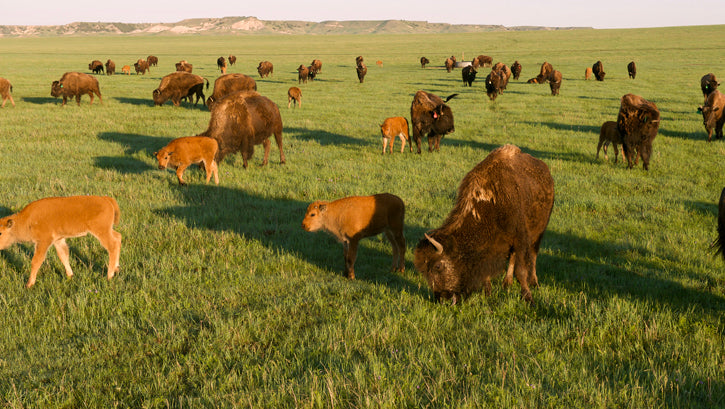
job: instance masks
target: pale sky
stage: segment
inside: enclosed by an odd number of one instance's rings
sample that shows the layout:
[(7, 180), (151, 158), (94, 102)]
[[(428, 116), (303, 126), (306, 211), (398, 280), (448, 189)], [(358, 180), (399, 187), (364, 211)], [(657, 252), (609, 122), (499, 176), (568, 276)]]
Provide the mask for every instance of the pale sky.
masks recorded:
[(253, 16), (263, 20), (298, 20), (316, 22), (331, 20), (402, 20), (425, 21), (437, 23), (503, 25), (508, 27), (521, 25), (560, 27), (581, 26), (599, 28), (627, 28), (725, 24), (725, 0), (452, 0), (216, 0), (1, 0), (0, 25), (58, 25), (77, 22), (171, 23), (190, 18), (210, 18), (234, 16)]

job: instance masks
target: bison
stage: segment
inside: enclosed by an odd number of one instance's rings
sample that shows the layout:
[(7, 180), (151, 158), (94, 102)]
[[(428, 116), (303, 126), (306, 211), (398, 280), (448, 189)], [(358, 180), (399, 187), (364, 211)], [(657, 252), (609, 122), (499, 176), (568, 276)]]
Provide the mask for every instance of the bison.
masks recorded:
[(415, 95), (411, 105), (411, 118), (413, 134), (413, 139), (416, 143), (417, 147), (417, 153), (421, 154), (421, 140), (423, 136), (427, 135), (430, 153), (434, 150), (438, 151), (440, 140), (447, 134), (455, 131), (453, 114), (451, 109), (446, 103), (459, 94), (453, 94), (447, 97), (445, 101), (436, 95), (425, 91), (419, 90)]
[(716, 89), (707, 96), (703, 107), (699, 107), (703, 117), (703, 123), (708, 134), (708, 142), (710, 142), (714, 131), (716, 139), (721, 139), (723, 136), (723, 126), (725, 122), (725, 115), (722, 114), (725, 109), (725, 96), (720, 91)]
[(232, 55), (229, 55), (228, 58), (229, 65), (231, 66), (235, 64), (237, 59), (236, 56)]
[(124, 65), (122, 68), (122, 73), (124, 73), (128, 75), (130, 75), (130, 66), (128, 65)]
[(307, 83), (309, 76), (309, 68), (301, 64), (297, 69), (298, 73), (298, 84), (303, 83)]
[(205, 80), (207, 89), (209, 86), (209, 81), (200, 76), (182, 71), (177, 71), (163, 77), (158, 88), (153, 91), (152, 95), (155, 106), (160, 106), (170, 99), (174, 106), (179, 106), (182, 98), (189, 97), (190, 101), (193, 95), (196, 95), (196, 100), (194, 104), (196, 106), (199, 100), (204, 104), (204, 97), (203, 88)]
[(628, 74), (630, 79), (634, 79), (636, 78), (637, 70), (636, 65), (634, 61), (631, 61), (627, 66)]
[(214, 83), (213, 94), (207, 99), (206, 103), (207, 107), (211, 110), (215, 102), (227, 95), (239, 91), (256, 91), (257, 89), (256, 81), (252, 77), (239, 73), (234, 73), (232, 74), (226, 74), (217, 78)]
[(540, 244), (549, 221), (554, 201), (554, 182), (547, 165), (542, 161), (524, 153), (515, 145), (505, 145), (494, 150), (465, 176), (459, 186), (455, 205), (447, 217), (442, 226), (427, 233), (414, 250), (414, 264), (417, 270), (423, 274), (437, 301), (450, 298), (454, 304), (483, 287), (487, 296), (491, 290), (491, 279), (508, 267), (503, 284), (506, 288), (512, 283), (514, 275), (520, 284), (522, 298), (528, 302), (533, 299), (529, 286), (537, 286), (536, 262)]
[(258, 66), (257, 70), (261, 78), (269, 77), (269, 76), (273, 75), (273, 65), (271, 62), (267, 61), (261, 61)]
[(591, 67), (587, 67), (585, 70), (585, 80), (590, 80), (592, 75), (592, 69)]
[(104, 72), (104, 67), (102, 62), (98, 60), (94, 60), (89, 64), (88, 68), (95, 74), (102, 73)]
[(701, 89), (705, 98), (712, 92), (716, 90), (720, 84), (718, 82), (716, 76), (712, 73), (708, 73), (701, 78)]
[[(404, 150), (405, 142), (410, 142), (409, 131), (409, 125), (407, 119), (403, 117), (389, 117), (380, 125), (383, 143), (383, 156), (386, 152), (386, 148), (389, 143), (389, 150), (392, 155), (394, 143), (396, 136), (400, 138), (401, 142), (401, 154)], [(412, 152), (412, 144), (409, 143), (409, 151)]]
[(88, 74), (77, 72), (65, 72), (59, 81), (53, 81), (51, 88), (51, 96), (63, 98), (63, 105), (66, 105), (68, 97), (75, 97), (78, 105), (80, 106), (81, 95), (88, 94), (90, 97), (90, 104), (92, 105), (94, 98), (94, 94), (98, 96), (101, 104), (103, 103), (100, 91), (98, 80), (92, 76)]
[(174, 139), (158, 151), (154, 153), (159, 165), (159, 169), (166, 169), (167, 167), (176, 168), (176, 174), (180, 185), (185, 185), (186, 183), (183, 179), (183, 174), (187, 167), (193, 164), (197, 164), (202, 163), (206, 173), (206, 184), (210, 181), (212, 175), (214, 176), (215, 184), (219, 184), (218, 170), (215, 158), (218, 151), (218, 144), (216, 140), (208, 137), (191, 136)]
[(520, 76), (522, 69), (522, 67), (520, 63), (516, 60), (511, 66), (511, 70), (514, 80), (518, 80)]
[(471, 65), (464, 67), (462, 70), (462, 78), (464, 86), (467, 85), (470, 87), (474, 81), (476, 77), (477, 72), (475, 67), (472, 65)]
[(147, 61), (142, 59), (139, 59), (134, 65), (135, 71), (138, 76), (139, 72), (140, 74), (145, 75), (146, 71), (150, 72), (150, 70), (149, 65)]
[(430, 63), (429, 59), (428, 59), (424, 56), (420, 58), (421, 69), (422, 68), (426, 68), (426, 65)]
[(357, 65), (356, 70), (357, 76), (360, 83), (363, 83), (366, 75), (367, 73), (367, 69), (366, 65), (362, 62), (361, 62)]
[(31, 263), (30, 278), (24, 287), (29, 288), (35, 284), (38, 271), (45, 260), (48, 249), (53, 245), (65, 269), (66, 276), (70, 278), (74, 275), (69, 262), (69, 248), (66, 242), (66, 238), (82, 237), (89, 233), (98, 239), (109, 255), (107, 279), (111, 280), (119, 269), (119, 262), (121, 246), (121, 234), (113, 230), (113, 226), (120, 222), (120, 209), (115, 199), (105, 196), (72, 196), (70, 197), (49, 197), (32, 202), (17, 213), (0, 219), (0, 249), (5, 249), (18, 242), (29, 242), (34, 244), (34, 252)]
[(511, 69), (502, 62), (499, 62), (492, 67), (492, 71), (496, 71), (500, 72), (502, 77), (503, 81), (501, 85), (501, 91), (506, 90), (508, 82), (512, 74)]
[(356, 66), (361, 64), (365, 61), (364, 60), (363, 56), (359, 55), (361, 56), (357, 56), (355, 60), (356, 64)]
[(314, 232), (321, 230), (328, 232), (342, 243), (345, 263), (345, 275), (350, 279), (355, 279), (354, 265), (356, 260), (358, 243), (361, 239), (383, 233), (392, 245), (393, 261), (392, 269), (403, 273), (404, 267), (406, 243), (403, 233), (405, 210), (404, 202), (397, 196), (387, 193), (382, 193), (370, 196), (356, 196), (339, 199), (331, 202), (323, 201), (315, 201), (308, 206), (306, 213), (302, 222), (302, 226), (305, 231)]
[(559, 95), (559, 92), (562, 81), (562, 75), (560, 71), (556, 70), (555, 70), (553, 71), (552, 71), (548, 79), (552, 95), (555, 96)]
[[(617, 128), (617, 123), (614, 121), (605, 121), (600, 128), (600, 135), (597, 150), (596, 158), (598, 159), (600, 150), (603, 146), (605, 160), (608, 161), (607, 150), (609, 143), (613, 144), (615, 155), (614, 163), (617, 163), (618, 153), (619, 155), (619, 149), (618, 145), (623, 145), (622, 137)], [(624, 153), (622, 153), (623, 159), (624, 157)]]
[(301, 109), (301, 100), (302, 94), (300, 88), (296, 87), (290, 87), (287, 94), (288, 96), (288, 108), (290, 108), (292, 103), (294, 103), (295, 107), (299, 106)]
[(592, 67), (592, 71), (597, 81), (603, 81), (606, 73), (605, 73), (603, 69), (603, 65), (601, 61), (597, 61)]
[(476, 68), (490, 66), (492, 66), (492, 61), (493, 61), (492, 57), (485, 55), (480, 55), (475, 58), (471, 62), (475, 69)]
[(0, 95), (3, 101), (1, 106), (3, 109), (8, 99), (9, 99), (11, 103), (15, 108), (15, 104), (11, 94), (13, 87), (9, 80), (4, 78), (0, 78)]
[(536, 81), (529, 80), (528, 82), (531, 83), (543, 84), (547, 81), (554, 69), (553, 68), (552, 64), (549, 63), (545, 61), (541, 66), (539, 76), (535, 77)]
[(455, 60), (450, 58), (446, 58), (444, 65), (448, 73), (449, 72), (450, 74), (451, 70), (455, 67)]
[(269, 138), (273, 133), (280, 152), (280, 161), (283, 165), (286, 161), (283, 151), (282, 134), (283, 127), (280, 113), (277, 105), (268, 98), (261, 95), (254, 91), (240, 91), (228, 95), (217, 102), (211, 112), (211, 117), (208, 129), (198, 136), (207, 136), (217, 140), (219, 147), (216, 159), (219, 164), (227, 154), (241, 151), (244, 169), (248, 167), (248, 160), (252, 157), (254, 150), (254, 145), (263, 144), (265, 152), (262, 166), (267, 165), (271, 144)]
[(485, 85), (486, 91), (488, 96), (491, 101), (495, 101), (497, 96), (502, 93), (502, 86), (504, 81), (503, 72), (499, 71), (492, 70), (487, 76), (485, 81)]
[(313, 59), (312, 64), (311, 62), (310, 70), (314, 72), (316, 76), (320, 71), (321, 73), (322, 63), (319, 59), (318, 59)]
[(181, 72), (183, 72), (192, 73), (193, 69), (193, 64), (188, 63), (185, 59), (175, 64), (176, 71)]
[(217, 65), (218, 69), (222, 70), (223, 68), (225, 71), (227, 65), (225, 57), (222, 56), (217, 59)]
[(628, 168), (632, 168), (636, 162), (638, 157), (641, 157), (643, 161), (643, 168), (648, 171), (650, 158), (652, 151), (652, 144), (657, 134), (660, 121), (660, 112), (655, 104), (639, 96), (632, 94), (626, 94), (621, 98), (621, 102), (617, 120), (617, 128), (622, 137), (624, 148), (624, 155), (628, 162)]
[(157, 57), (153, 55), (149, 55), (146, 61), (147, 61), (149, 66), (157, 66), (158, 64), (158, 59)]
[(109, 58), (105, 64), (106, 70), (106, 75), (114, 75), (115, 73), (116, 65), (115, 67), (115, 62), (110, 59)]

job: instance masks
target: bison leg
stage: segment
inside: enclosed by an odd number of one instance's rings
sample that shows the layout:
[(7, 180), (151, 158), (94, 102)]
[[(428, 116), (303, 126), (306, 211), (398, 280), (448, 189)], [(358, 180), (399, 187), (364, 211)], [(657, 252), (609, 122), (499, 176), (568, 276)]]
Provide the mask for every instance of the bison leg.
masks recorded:
[[(403, 133), (401, 133), (398, 135), (401, 141), (401, 148), (400, 152), (402, 153), (404, 152), (404, 148), (406, 144), (406, 139)], [(410, 146), (410, 149), (412, 153), (412, 146)], [(391, 145), (391, 154), (392, 152), (392, 143)]]
[(120, 233), (114, 231), (112, 225), (110, 225), (102, 231), (90, 233), (95, 237), (96, 237), (109, 254), (109, 258), (107, 274), (107, 280), (112, 279), (119, 270), (120, 266), (119, 262), (122, 237)]
[(355, 280), (354, 266), (356, 258), (357, 252), (357, 248), (358, 244), (357, 240), (350, 240), (343, 242), (343, 248), (345, 263), (345, 273), (347, 277), (352, 280)]
[(519, 249), (514, 251), (515, 256), (514, 267), (514, 274), (521, 287), (521, 295), (524, 300), (528, 302), (532, 302), (532, 295), (528, 285), (532, 262), (531, 252), (528, 249), (524, 250)]
[(404, 257), (405, 251), (405, 239), (402, 233), (402, 228), (395, 231), (391, 230), (387, 230), (385, 234), (389, 242), (391, 243), (393, 251), (393, 271), (401, 272), (405, 271)]
[(77, 94), (75, 98), (76, 98), (77, 105), (80, 106), (81, 97), (80, 93), (78, 96)]
[(73, 273), (69, 261), (69, 249), (65, 239), (61, 239), (53, 243), (59, 258), (65, 269), (66, 275), (70, 279), (73, 275)]
[(418, 126), (413, 125), (413, 140), (415, 141), (417, 148), (417, 153), (420, 154), (421, 152), (421, 140), (422, 138), (421, 131)]
[(271, 147), (271, 142), (268, 138), (263, 141), (264, 152), (264, 156), (263, 160), (262, 165), (263, 166), (267, 165), (268, 161), (268, 159)]
[(215, 184), (219, 185), (218, 169), (216, 161), (212, 159), (209, 166), (206, 161), (203, 162), (205, 170), (206, 170), (206, 183), (208, 184), (211, 178), (212, 174), (213, 174), (215, 182)]
[(503, 288), (507, 288), (511, 286), (513, 282), (514, 269), (515, 261), (515, 253), (511, 252), (509, 259), (509, 264), (506, 275), (503, 281)]
[(183, 175), (188, 165), (182, 164), (177, 167), (176, 172), (177, 177), (180, 185), (184, 185), (186, 184), (184, 180), (183, 179)]
[(33, 256), (31, 262), (31, 270), (29, 279), (25, 286), (26, 288), (30, 288), (35, 284), (38, 272), (46, 257), (46, 254), (52, 242), (41, 241), (36, 243)]
[[(386, 152), (386, 149), (389, 143), (389, 138), (385, 137), (382, 138), (383, 142), (383, 156)], [(391, 147), (391, 152), (392, 150), (392, 145)]]
[(275, 141), (279, 149), (280, 153), (280, 163), (285, 165), (286, 161), (286, 160), (285, 156), (283, 152), (283, 146), (282, 135), (281, 131), (274, 133), (275, 139)]

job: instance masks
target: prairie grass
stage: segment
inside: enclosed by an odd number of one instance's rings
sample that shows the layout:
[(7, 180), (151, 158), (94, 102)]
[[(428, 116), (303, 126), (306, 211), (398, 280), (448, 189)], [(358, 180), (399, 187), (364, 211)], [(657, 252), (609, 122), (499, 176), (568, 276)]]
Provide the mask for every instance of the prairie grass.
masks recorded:
[[(105, 278), (106, 251), (91, 237), (69, 240), (75, 277), (68, 281), (52, 249), (33, 289), (25, 290), (33, 248), (27, 244), (0, 251), (0, 399), (4, 407), (268, 407), (653, 408), (668, 407), (711, 408), (725, 405), (725, 279), (722, 262), (708, 248), (715, 235), (717, 200), (724, 184), (723, 141), (708, 142), (697, 108), (702, 102), (698, 79), (709, 71), (725, 77), (725, 26), (625, 30), (591, 30), (432, 35), (91, 37), (0, 39), (0, 76), (12, 81), (17, 106), (0, 109), (0, 216), (16, 212), (32, 200), (54, 195), (101, 194), (115, 196), (121, 207), (121, 273), (108, 283)], [(555, 181), (555, 206), (538, 261), (540, 287), (533, 291), (535, 305), (524, 305), (516, 288), (475, 295), (458, 307), (435, 304), (422, 277), (412, 267), (412, 250), (425, 231), (439, 226), (452, 206), (460, 179), (491, 150), (510, 142), (548, 163)], [(238, 154), (219, 164), (221, 185), (205, 185), (203, 171), (187, 170), (187, 187), (179, 187), (173, 172), (157, 170), (153, 152), (174, 138), (205, 131), (210, 116), (205, 106), (153, 107), (151, 93), (179, 60), (186, 59), (211, 82), (219, 75), (215, 58), (233, 53), (239, 60), (229, 71), (253, 75), (260, 91), (278, 104), (283, 117), (286, 166), (273, 145), (268, 166), (261, 167), (261, 146), (246, 171)], [(357, 281), (344, 279), (341, 245), (325, 234), (304, 233), (300, 225), (306, 207), (311, 201), (388, 191), (406, 201), (407, 271), (390, 273), (391, 248), (382, 237), (363, 240), (356, 265)], [(649, 171), (622, 165), (595, 158), (600, 124), (616, 118), (620, 96), (632, 92), (655, 102), (663, 115)], [(451, 102), (457, 131), (443, 139), (439, 153), (401, 153), (383, 156), (378, 124), (390, 116), (409, 116), (410, 100), (418, 88), (444, 96), (459, 93)], [(50, 83), (67, 71), (87, 72), (90, 61), (113, 59), (118, 69), (152, 53), (160, 63), (144, 76), (98, 76), (104, 104), (71, 101), (64, 107), (50, 96)], [(463, 87), (459, 70), (447, 74), (441, 65), (448, 55), (471, 59), (482, 52), (510, 65), (518, 59), (524, 71), (494, 103), (485, 96), (482, 70), (472, 88)], [(296, 67), (321, 58), (323, 69), (316, 81), (301, 85), (303, 109), (287, 109), (286, 90), (297, 85)], [(547, 85), (525, 84), (546, 60), (565, 75), (560, 96), (552, 97)], [(584, 81), (584, 69), (600, 59), (607, 74), (604, 82)], [(357, 82), (353, 59), (362, 54), (369, 68), (364, 85)], [(274, 76), (260, 80), (255, 69), (261, 59), (274, 62)], [(634, 59), (639, 67), (636, 81), (627, 78), (626, 64)], [(433, 62), (426, 70), (417, 63), (423, 54)]]

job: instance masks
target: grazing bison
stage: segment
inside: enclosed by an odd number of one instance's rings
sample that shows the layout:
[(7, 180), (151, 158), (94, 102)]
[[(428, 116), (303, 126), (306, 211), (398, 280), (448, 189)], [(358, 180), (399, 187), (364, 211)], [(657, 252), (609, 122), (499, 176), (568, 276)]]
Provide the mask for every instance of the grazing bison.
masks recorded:
[(140, 73), (145, 76), (146, 71), (150, 72), (149, 66), (148, 62), (142, 59), (139, 59), (134, 65), (135, 71), (137, 75)]
[(425, 277), (437, 301), (450, 298), (454, 304), (483, 287), (487, 296), (491, 290), (491, 279), (508, 268), (503, 284), (505, 288), (512, 283), (514, 275), (520, 284), (522, 298), (531, 303), (532, 297), (529, 286), (537, 286), (536, 261), (541, 241), (547, 226), (554, 202), (554, 183), (548, 167), (544, 162), (524, 153), (515, 145), (506, 145), (493, 151), (464, 177), (458, 189), (456, 203), (441, 227), (431, 231), (418, 244), (414, 252), (414, 265)]
[(310, 70), (317, 74), (322, 71), (321, 70), (322, 66), (322, 62), (318, 59), (313, 59), (312, 64), (311, 62)]
[[(618, 153), (619, 155), (619, 149), (618, 145), (623, 145), (622, 137), (617, 128), (617, 123), (614, 121), (605, 121), (600, 128), (600, 135), (597, 150), (596, 158), (598, 159), (600, 150), (603, 146), (605, 160), (608, 161), (607, 150), (609, 143), (613, 144), (615, 155), (614, 163), (617, 163)], [(623, 159), (624, 157), (624, 153), (622, 153)]]
[(153, 55), (149, 55), (146, 61), (147, 61), (149, 66), (157, 66), (158, 64), (158, 59), (157, 57)]
[(501, 91), (506, 90), (508, 82), (512, 74), (511, 69), (502, 62), (499, 62), (492, 67), (492, 71), (496, 71), (500, 72), (502, 77), (503, 81), (501, 85)]
[(637, 70), (636, 65), (634, 61), (631, 61), (627, 66), (628, 74), (630, 79), (634, 79), (636, 78)]
[(415, 95), (411, 105), (411, 118), (413, 134), (413, 139), (416, 143), (417, 147), (417, 153), (421, 154), (421, 141), (422, 137), (427, 135), (429, 147), (429, 152), (438, 151), (440, 140), (447, 134), (455, 131), (453, 114), (451, 108), (445, 103), (459, 94), (453, 94), (447, 97), (445, 101), (436, 95), (425, 91), (419, 90)]
[(467, 85), (470, 87), (476, 78), (477, 72), (473, 65), (465, 66), (462, 70), (462, 78), (464, 86)]
[(267, 165), (271, 144), (269, 138), (273, 133), (280, 152), (280, 161), (283, 165), (286, 161), (283, 151), (282, 134), (283, 127), (280, 113), (277, 105), (268, 98), (253, 91), (241, 91), (226, 96), (218, 101), (211, 112), (211, 118), (207, 130), (199, 136), (206, 136), (216, 139), (219, 145), (219, 149), (216, 160), (219, 164), (227, 154), (241, 151), (243, 159), (243, 166), (247, 169), (248, 163), (254, 152), (254, 145), (263, 144), (265, 152), (262, 165)]
[(290, 87), (288, 90), (288, 108), (290, 108), (293, 102), (296, 108), (298, 105), (301, 109), (301, 100), (302, 94), (300, 88), (296, 87)]
[(429, 59), (428, 59), (424, 56), (420, 58), (421, 69), (422, 68), (426, 68), (426, 65), (430, 63)]
[(222, 56), (217, 59), (217, 63), (218, 69), (222, 70), (222, 68), (226, 69), (226, 61), (225, 57)]
[(632, 168), (636, 162), (638, 157), (641, 157), (643, 161), (643, 168), (648, 171), (650, 158), (652, 151), (652, 144), (657, 134), (660, 121), (660, 112), (655, 104), (639, 96), (632, 94), (627, 94), (622, 97), (617, 120), (617, 127), (622, 137), (624, 148), (624, 154), (628, 162), (628, 168)]
[(548, 79), (552, 95), (555, 96), (559, 95), (559, 92), (562, 81), (562, 75), (560, 71), (556, 70), (555, 70), (553, 71), (552, 71)]
[(718, 82), (716, 76), (712, 73), (708, 73), (701, 78), (701, 89), (705, 98), (712, 92), (716, 90), (720, 84)]
[(94, 74), (103, 73), (104, 71), (104, 67), (102, 62), (98, 60), (93, 60), (88, 66), (89, 70), (91, 70)]
[(219, 181), (217, 164), (215, 160), (218, 150), (218, 144), (216, 140), (208, 137), (193, 136), (177, 138), (173, 140), (154, 154), (159, 164), (159, 169), (175, 168), (177, 177), (180, 185), (185, 185), (186, 183), (183, 179), (183, 174), (187, 167), (193, 164), (197, 164), (202, 163), (206, 173), (206, 184), (210, 181), (212, 175), (214, 176), (215, 182), (218, 186)]
[(603, 81), (606, 73), (605, 73), (603, 69), (603, 65), (601, 61), (597, 61), (592, 67), (592, 71), (597, 81)]
[(122, 73), (124, 73), (128, 75), (130, 75), (131, 70), (129, 65), (124, 65), (122, 68)]
[(191, 103), (191, 97), (196, 96), (195, 107), (200, 99), (204, 105), (204, 95), (203, 91), (204, 81), (206, 81), (206, 87), (209, 88), (209, 82), (203, 77), (183, 71), (177, 71), (163, 77), (158, 88), (154, 90), (152, 94), (153, 100), (156, 106), (160, 106), (170, 99), (174, 106), (179, 106), (182, 98), (188, 97)]
[(92, 76), (88, 74), (77, 72), (65, 72), (59, 81), (53, 81), (51, 88), (51, 96), (64, 98), (62, 106), (66, 104), (68, 97), (75, 97), (78, 105), (80, 106), (81, 95), (88, 94), (90, 97), (90, 104), (92, 105), (94, 98), (94, 94), (98, 96), (101, 104), (103, 103), (100, 91), (98, 80)]
[(301, 64), (297, 69), (298, 73), (298, 84), (303, 83), (307, 83), (309, 76), (309, 68)]
[(267, 61), (261, 61), (258, 66), (257, 70), (261, 78), (269, 77), (269, 76), (273, 75), (273, 65), (271, 62)]
[(403, 231), (404, 226), (405, 206), (402, 200), (397, 196), (387, 193), (383, 193), (370, 196), (356, 196), (339, 199), (331, 202), (321, 201), (315, 201), (308, 206), (302, 225), (304, 231), (313, 232), (321, 230), (328, 232), (343, 244), (343, 251), (345, 263), (345, 275), (350, 279), (355, 279), (354, 265), (356, 260), (358, 244), (361, 239), (383, 233), (392, 245), (393, 261), (392, 270), (404, 272), (404, 258), (406, 246)]
[(181, 61), (175, 64), (176, 71), (181, 72), (183, 72), (192, 73), (193, 69), (193, 65), (184, 60)]
[(511, 66), (511, 70), (514, 80), (518, 80), (520, 76), (522, 69), (522, 67), (520, 63), (516, 60)]
[(214, 103), (225, 96), (238, 91), (256, 91), (257, 89), (256, 81), (252, 77), (239, 73), (234, 73), (232, 74), (226, 74), (217, 78), (214, 83), (213, 94), (207, 99), (206, 104), (210, 111), (213, 107)]
[(105, 64), (106, 70), (106, 75), (114, 75), (115, 73), (116, 65), (115, 67), (115, 62), (110, 59), (109, 58)]
[(446, 58), (444, 65), (448, 73), (449, 72), (450, 74), (451, 70), (455, 67), (455, 60), (450, 58)]
[(718, 207), (718, 211), (717, 230), (718, 236), (714, 241), (711, 246), (716, 249), (716, 253), (722, 256), (723, 260), (725, 260), (725, 187), (721, 192)]
[(502, 86), (504, 81), (503, 72), (499, 71), (492, 70), (487, 76), (485, 81), (485, 85), (486, 91), (488, 96), (491, 101), (495, 101), (497, 96), (502, 93)]
[(715, 90), (706, 97), (704, 106), (700, 107), (700, 111), (702, 112), (704, 126), (708, 134), (708, 142), (711, 142), (713, 131), (714, 129), (716, 139), (721, 139), (723, 136), (723, 126), (725, 122), (725, 115), (723, 115), (723, 111), (725, 111), (725, 96), (719, 90)]
[(548, 79), (553, 71), (553, 66), (549, 63), (545, 61), (541, 66), (539, 76), (535, 77), (535, 81), (531, 81), (534, 79), (531, 79), (527, 82), (531, 83), (544, 84)]
[(471, 62), (475, 69), (476, 68), (490, 66), (492, 66), (492, 61), (493, 61), (492, 57), (485, 55), (480, 55), (475, 58)]
[(592, 69), (591, 67), (587, 67), (585, 70), (585, 80), (590, 80), (592, 75)]
[(367, 69), (366, 65), (362, 62), (361, 62), (357, 65), (356, 70), (357, 76), (360, 83), (363, 83), (365, 77), (367, 73)]
[(228, 57), (229, 65), (231, 66), (235, 64), (237, 59), (236, 56), (232, 55), (229, 55)]
[(0, 95), (3, 101), (1, 106), (3, 109), (8, 99), (9, 99), (11, 103), (15, 108), (15, 104), (11, 94), (13, 87), (9, 80), (4, 78), (0, 78)]
[(35, 284), (38, 271), (45, 260), (48, 249), (53, 245), (65, 269), (67, 278), (74, 276), (69, 261), (69, 248), (65, 239), (85, 236), (89, 233), (98, 239), (109, 255), (107, 279), (111, 280), (118, 271), (121, 246), (121, 234), (113, 230), (113, 226), (120, 222), (120, 209), (115, 199), (105, 196), (73, 196), (71, 197), (53, 197), (41, 199), (30, 203), (17, 213), (0, 219), (0, 249), (5, 249), (17, 242), (29, 242), (34, 244), (34, 252), (31, 263), (30, 278), (24, 287), (29, 288)]
[[(383, 143), (383, 156), (386, 152), (386, 148), (389, 143), (389, 150), (392, 155), (394, 143), (396, 136), (400, 138), (401, 142), (401, 154), (404, 150), (405, 142), (410, 142), (409, 131), (409, 127), (407, 119), (403, 117), (389, 117), (380, 125)], [(409, 143), (409, 151), (412, 152), (412, 144)]]

